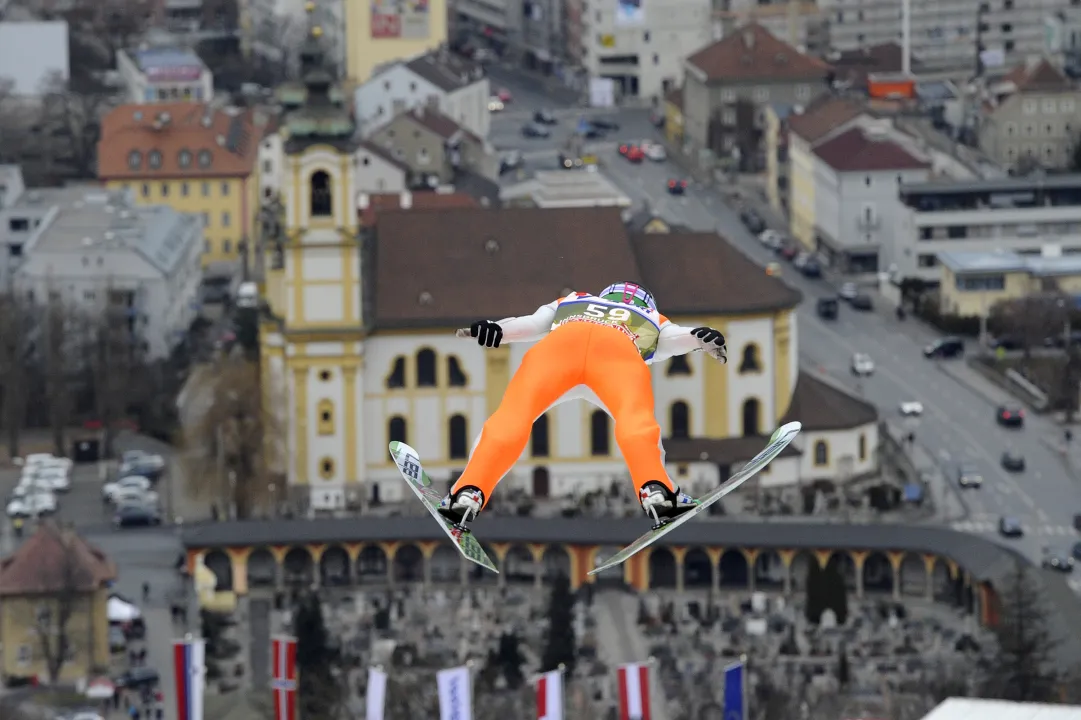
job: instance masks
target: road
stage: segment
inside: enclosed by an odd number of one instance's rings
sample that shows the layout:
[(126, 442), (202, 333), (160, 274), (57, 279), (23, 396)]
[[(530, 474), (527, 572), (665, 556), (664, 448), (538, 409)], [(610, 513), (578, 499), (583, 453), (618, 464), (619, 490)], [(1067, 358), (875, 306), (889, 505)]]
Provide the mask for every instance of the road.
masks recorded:
[[(879, 298), (875, 312), (860, 313), (843, 306), (838, 321), (823, 322), (814, 312), (815, 299), (837, 293), (826, 280), (806, 280), (786, 264), (784, 280), (804, 293), (805, 300), (799, 309), (801, 364), (808, 370), (825, 373), (854, 389), (857, 385), (850, 373), (850, 358), (855, 352), (867, 352), (877, 364), (874, 376), (861, 382), (863, 397), (876, 405), (884, 417), (896, 416), (902, 400), (920, 400), (926, 408), (922, 418), (911, 425), (917, 441), (938, 464), (951, 483), (959, 463), (971, 463), (984, 474), (984, 488), (957, 493), (968, 512), (966, 518), (953, 523), (958, 530), (981, 534), (1011, 545), (1036, 561), (1045, 546), (1066, 549), (1079, 539), (1072, 528), (1073, 514), (1081, 511), (1081, 484), (1063, 463), (1063, 455), (1047, 446), (1061, 437), (1061, 430), (1051, 420), (1029, 414), (1023, 430), (1007, 430), (996, 425), (994, 409), (1000, 401), (1012, 400), (985, 381), (961, 361), (944, 365), (924, 359), (920, 349), (939, 333), (914, 320), (899, 322)], [(691, 183), (684, 197), (669, 196), (665, 190), (668, 179), (687, 176), (669, 162), (629, 165), (611, 149), (603, 158), (607, 166), (602, 171), (639, 206), (649, 203), (657, 214), (696, 230), (717, 231), (761, 265), (777, 259), (743, 228), (737, 213), (716, 190)], [(494, 136), (510, 147), (533, 150), (533, 166), (543, 167), (542, 141), (511, 140), (517, 129), (508, 117), (494, 121)], [(622, 125), (620, 139), (659, 137), (643, 111), (623, 111), (614, 116)], [(997, 522), (1002, 515), (1019, 517), (1026, 535), (1016, 541), (998, 537)], [(1025, 456), (1028, 470), (1018, 474), (1006, 473), (998, 460), (1007, 447)], [(1081, 451), (1078, 447), (1073, 467), (1081, 468)], [(1072, 584), (1081, 591), (1081, 572)], [(729, 338), (730, 345), (738, 348), (739, 338)]]

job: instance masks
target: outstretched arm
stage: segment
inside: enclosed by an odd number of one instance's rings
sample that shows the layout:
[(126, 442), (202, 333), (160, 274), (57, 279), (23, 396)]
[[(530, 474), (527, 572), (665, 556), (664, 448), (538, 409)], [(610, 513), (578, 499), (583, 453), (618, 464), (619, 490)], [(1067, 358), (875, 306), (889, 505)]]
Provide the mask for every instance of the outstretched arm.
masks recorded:
[[(553, 323), (558, 301), (542, 306), (532, 315), (506, 318), (496, 322), (502, 332), (495, 344), (487, 344), (488, 348), (504, 342), (531, 342), (539, 339), (549, 332)], [(456, 332), (457, 337), (466, 338), (472, 337), (470, 328), (463, 328)]]
[(705, 351), (713, 357), (723, 363), (727, 360), (723, 336), (717, 334), (720, 339), (719, 343), (714, 340), (705, 343), (700, 336), (705, 328), (690, 328), (667, 322), (661, 328), (656, 351), (650, 361), (654, 363), (663, 361), (675, 356), (683, 355), (696, 351)]

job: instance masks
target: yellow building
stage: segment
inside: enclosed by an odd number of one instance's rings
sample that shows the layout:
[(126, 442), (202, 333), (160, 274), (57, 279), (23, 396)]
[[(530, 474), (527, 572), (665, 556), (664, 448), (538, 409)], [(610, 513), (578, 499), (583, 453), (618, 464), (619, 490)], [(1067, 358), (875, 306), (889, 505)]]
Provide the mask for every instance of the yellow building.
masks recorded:
[(777, 213), (787, 214), (788, 194), (788, 134), (785, 122), (788, 114), (787, 110), (770, 104), (764, 109), (765, 125), (764, 133), (766, 162), (767, 196), (770, 205)]
[[(108, 672), (110, 657), (107, 610), (108, 586), (117, 576), (115, 565), (100, 551), (73, 533), (44, 522), (13, 554), (0, 560), (0, 642), (3, 648), (0, 671), (5, 680), (37, 677), (42, 683), (52, 680), (67, 682)], [(60, 639), (66, 640), (67, 653), (61, 652)], [(58, 675), (50, 679), (50, 669)]]
[(345, 9), (346, 75), (349, 83), (358, 85), (367, 81), (379, 66), (398, 60), (410, 59), (447, 43), (448, 10), (446, 0), (405, 0), (401, 2), (386, 0), (345, 0)]
[(204, 263), (238, 260), (245, 243), (252, 239), (259, 202), (258, 149), (269, 120), (261, 112), (250, 109), (215, 108), (203, 103), (179, 102), (152, 105), (123, 105), (110, 112), (103, 120), (101, 138), (98, 145), (99, 178), (108, 188), (127, 188), (139, 204), (167, 205), (180, 212), (196, 214), (203, 218), (206, 241)]
[(683, 143), (683, 88), (676, 88), (666, 94), (664, 100), (665, 122), (665, 134), (668, 141), (674, 149), (682, 149)]
[(986, 317), (997, 303), (1053, 290), (1071, 296), (1081, 296), (1081, 260), (1077, 256), (1045, 257), (1024, 256), (1011, 252), (946, 252), (937, 254), (941, 270), (939, 293), (940, 312), (945, 315), (954, 315), (962, 317)]

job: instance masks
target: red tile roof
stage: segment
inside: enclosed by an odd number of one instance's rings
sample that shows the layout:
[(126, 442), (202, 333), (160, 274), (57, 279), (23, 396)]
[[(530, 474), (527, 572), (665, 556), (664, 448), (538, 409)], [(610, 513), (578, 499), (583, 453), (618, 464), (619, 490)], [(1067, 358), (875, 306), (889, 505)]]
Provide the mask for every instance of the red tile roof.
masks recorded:
[(117, 577), (116, 567), (104, 553), (71, 531), (60, 528), (50, 522), (45, 522), (11, 555), (0, 560), (0, 596), (43, 595), (65, 592), (90, 592), (98, 589)]
[(794, 47), (772, 35), (769, 31), (755, 22), (739, 29), (687, 58), (687, 63), (700, 70), (711, 82), (720, 81), (746, 82), (761, 81), (804, 81), (825, 80), (831, 66), (819, 59), (802, 53)]
[(801, 114), (788, 116), (787, 121), (790, 132), (812, 144), (822, 139), (841, 126), (859, 116), (864, 110), (856, 100), (826, 96), (821, 99), (813, 102)]
[(408, 209), (429, 210), (451, 208), (471, 208), (480, 207), (480, 203), (470, 195), (461, 193), (415, 192), (408, 192), (402, 193), (383, 193), (368, 195), (368, 206), (358, 208), (359, 219), (361, 224), (367, 226), (374, 224), (379, 213), (390, 210), (403, 210), (403, 196), (408, 196)]
[(1025, 64), (1019, 66), (1005, 76), (1005, 80), (1013, 82), (1019, 92), (1055, 92), (1073, 90), (1075, 86), (1066, 75), (1046, 59), (1042, 59), (1037, 63), (1031, 66)]
[(930, 164), (918, 158), (892, 140), (873, 137), (860, 128), (853, 128), (816, 146), (813, 151), (820, 159), (832, 168), (840, 172), (866, 172), (928, 168)]

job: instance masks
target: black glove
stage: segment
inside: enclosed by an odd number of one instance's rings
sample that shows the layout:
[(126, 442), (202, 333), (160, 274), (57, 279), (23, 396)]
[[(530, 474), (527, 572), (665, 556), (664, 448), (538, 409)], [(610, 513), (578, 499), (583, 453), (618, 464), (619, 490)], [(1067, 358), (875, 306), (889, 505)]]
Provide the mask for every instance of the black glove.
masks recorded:
[(470, 336), (478, 339), (478, 344), (483, 347), (496, 348), (500, 346), (503, 335), (503, 331), (501, 327), (497, 322), (489, 320), (481, 320), (473, 323), (470, 328)]
[[(710, 327), (702, 326), (692, 330), (691, 334), (700, 340), (701, 343), (705, 346), (712, 344), (720, 347), (724, 347), (726, 343), (722, 333)], [(703, 348), (708, 350), (710, 348)]]

